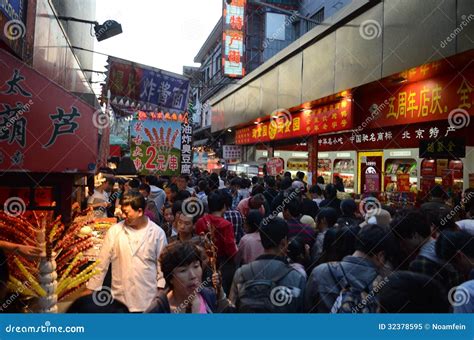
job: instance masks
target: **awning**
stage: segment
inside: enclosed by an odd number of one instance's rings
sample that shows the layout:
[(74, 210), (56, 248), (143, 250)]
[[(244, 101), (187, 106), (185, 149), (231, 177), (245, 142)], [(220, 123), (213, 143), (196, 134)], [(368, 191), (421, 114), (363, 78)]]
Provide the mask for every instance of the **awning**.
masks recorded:
[(98, 155), (98, 128), (102, 122), (95, 109), (36, 71), (4, 50), (0, 50), (0, 170), (14, 172), (24, 171), (31, 172), (60, 172), (81, 173), (90, 172), (95, 169)]
[(200, 146), (207, 145), (209, 141), (209, 138), (206, 138), (204, 139), (193, 141), (193, 146)]

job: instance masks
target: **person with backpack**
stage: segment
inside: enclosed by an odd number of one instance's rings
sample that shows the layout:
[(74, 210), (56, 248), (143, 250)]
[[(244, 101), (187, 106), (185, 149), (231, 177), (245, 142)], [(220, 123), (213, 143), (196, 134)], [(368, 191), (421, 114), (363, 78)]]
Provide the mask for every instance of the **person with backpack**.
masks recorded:
[(241, 267), (236, 271), (229, 297), (240, 313), (296, 313), (303, 312), (303, 300), (306, 281), (303, 275), (289, 264), (287, 260), (288, 238), (288, 225), (283, 219), (276, 217), (268, 219), (260, 225), (260, 236), (265, 253), (254, 261)]
[(361, 313), (370, 312), (375, 313), (377, 309), (377, 302), (374, 293), (379, 284), (383, 280), (380, 274), (385, 265), (386, 259), (391, 257), (392, 245), (389, 232), (385, 229), (376, 225), (369, 225), (358, 233), (355, 247), (355, 251), (352, 255), (344, 257), (341, 262), (333, 262), (320, 264), (312, 271), (307, 283), (305, 294), (305, 310), (312, 313)]

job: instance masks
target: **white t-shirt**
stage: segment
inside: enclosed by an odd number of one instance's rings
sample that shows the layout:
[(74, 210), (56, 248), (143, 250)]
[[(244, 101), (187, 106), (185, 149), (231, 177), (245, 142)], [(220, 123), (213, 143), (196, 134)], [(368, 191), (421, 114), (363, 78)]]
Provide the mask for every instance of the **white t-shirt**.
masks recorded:
[(144, 312), (157, 294), (157, 288), (165, 287), (165, 281), (158, 262), (161, 251), (167, 244), (166, 235), (162, 228), (148, 219), (147, 227), (140, 230), (134, 230), (124, 225), (124, 221), (115, 224), (108, 230), (100, 251), (98, 269), (100, 273), (92, 277), (87, 284), (87, 288), (93, 290), (100, 290), (110, 263), (112, 266), (112, 295), (115, 299), (124, 303), (131, 312)]
[[(88, 199), (88, 204), (91, 205), (99, 203), (108, 203), (109, 201), (109, 194), (105, 191), (101, 192), (95, 189), (93, 195), (91, 195)], [(107, 211), (105, 207), (99, 207), (101, 208), (96, 208), (94, 212), (97, 218), (98, 217), (102, 217), (106, 218), (107, 216)]]
[(474, 236), (474, 219), (465, 219), (463, 220), (457, 221), (456, 223), (459, 227), (461, 230)]

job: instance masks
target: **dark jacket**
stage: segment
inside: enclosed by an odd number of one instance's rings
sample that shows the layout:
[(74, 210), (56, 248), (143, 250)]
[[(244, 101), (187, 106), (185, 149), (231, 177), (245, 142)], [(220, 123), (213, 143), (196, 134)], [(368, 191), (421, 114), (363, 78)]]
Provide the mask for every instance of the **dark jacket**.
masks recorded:
[(409, 264), (409, 270), (418, 273), (427, 275), (437, 280), (442, 284), (443, 284), (447, 291), (465, 281), (462, 275), (449, 263), (441, 259), (436, 255), (435, 246), (436, 240), (430, 240), (421, 248), (417, 257)]
[(430, 202), (423, 203), (420, 207), (421, 211), (425, 214), (429, 216), (434, 216), (438, 215), (441, 211), (445, 211), (446, 213), (450, 211), (450, 207), (446, 204), (445, 204), (443, 199), (439, 198), (434, 198), (429, 201)]
[[(267, 280), (275, 277), (275, 273), (280, 273), (286, 269), (290, 270), (287, 274), (277, 282), (278, 286), (287, 287), (291, 289), (293, 296), (290, 303), (280, 307), (284, 310), (285, 313), (294, 313), (303, 312), (304, 292), (306, 281), (305, 277), (299, 272), (296, 269), (292, 268), (284, 258), (270, 255), (262, 255), (252, 262), (243, 266), (236, 271), (229, 296), (229, 298), (233, 305), (238, 306), (239, 302), (239, 298), (245, 282), (258, 279)], [(250, 266), (253, 278), (244, 278), (243, 271), (247, 272)]]
[(339, 265), (342, 265), (348, 280), (354, 288), (362, 290), (370, 286), (377, 276), (378, 272), (376, 267), (372, 261), (359, 257), (347, 256), (340, 262), (323, 263), (316, 267), (312, 272), (308, 280), (305, 292), (305, 310), (312, 313), (329, 313), (336, 300), (340, 293), (337, 283), (344, 281), (344, 275)]

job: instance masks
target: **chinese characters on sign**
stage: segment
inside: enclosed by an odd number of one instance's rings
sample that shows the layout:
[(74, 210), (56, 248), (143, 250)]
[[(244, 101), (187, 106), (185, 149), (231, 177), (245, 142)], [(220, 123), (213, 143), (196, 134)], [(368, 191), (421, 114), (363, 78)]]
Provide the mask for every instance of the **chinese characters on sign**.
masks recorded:
[(364, 130), (364, 133), (357, 134), (351, 133), (344, 133), (332, 136), (318, 136), (318, 147), (319, 151), (349, 150), (364, 150), (394, 148), (417, 148), (424, 140), (435, 139), (443, 139), (445, 135), (449, 138), (462, 136), (465, 132), (461, 129), (451, 131), (448, 122), (441, 122), (437, 122), (403, 126), (398, 126)]
[(347, 130), (352, 129), (352, 116), (351, 101), (343, 100), (337, 103), (320, 107), (315, 109), (293, 114), (290, 119), (286, 119), (282, 122), (278, 122), (274, 120), (265, 122), (245, 128), (237, 130), (236, 135), (236, 144), (252, 144), (276, 140), (310, 136), (312, 135)]
[(145, 110), (166, 111), (185, 111), (187, 106), (189, 87), (189, 80), (183, 76), (162, 70), (145, 66), (141, 66), (118, 58), (108, 57), (109, 69), (107, 81), (107, 87), (111, 92), (112, 102), (119, 106), (141, 108)]
[(153, 174), (157, 173), (161, 175), (180, 175), (180, 168), (182, 133), (182, 124), (178, 122), (168, 121), (153, 121), (149, 120), (143, 121), (133, 120), (131, 123), (131, 158), (134, 163), (136, 169), (139, 174)]
[(242, 77), (245, 75), (244, 60), (244, 52), (245, 48), (244, 44), (245, 38), (244, 26), (245, 20), (245, 10), (246, 0), (232, 0), (230, 4), (229, 4), (224, 0), (223, 21), (223, 64), (224, 74), (230, 77)]
[(8, 65), (0, 74), (0, 169), (13, 171), (58, 172), (90, 172), (95, 166), (97, 155), (97, 149), (90, 146), (97, 145), (98, 132), (93, 123), (92, 117), (95, 109), (82, 102), (59, 86), (33, 70), (6, 52), (0, 49), (0, 65)]
[(386, 89), (381, 88), (379, 92), (373, 92), (371, 96), (362, 96), (361, 101), (364, 112), (368, 112), (370, 106), (375, 102), (387, 100), (389, 105), (381, 106), (380, 116), (370, 122), (369, 127), (380, 127), (448, 119), (449, 113), (455, 109), (459, 109), (466, 110), (471, 116), (474, 111), (474, 69), (472, 68), (458, 74), (453, 80), (453, 76), (436, 77), (428, 80), (412, 83), (398, 88), (390, 97), (386, 98)]
[(419, 148), (419, 153), (421, 158), (461, 158), (465, 157), (466, 153), (466, 143), (464, 138), (441, 138), (434, 140), (426, 140), (420, 141)]
[(191, 174), (193, 160), (192, 157), (192, 136), (193, 132), (191, 116), (186, 122), (182, 124), (181, 129), (182, 138), (181, 143), (181, 174), (185, 174), (187, 175)]
[(228, 160), (240, 160), (242, 155), (242, 147), (239, 145), (224, 145), (223, 148), (223, 159)]

